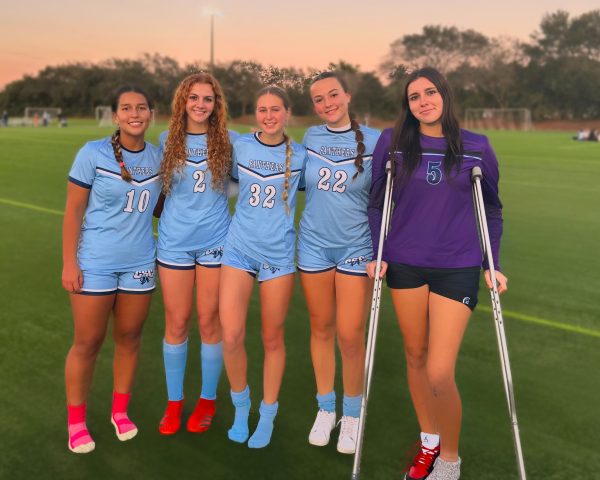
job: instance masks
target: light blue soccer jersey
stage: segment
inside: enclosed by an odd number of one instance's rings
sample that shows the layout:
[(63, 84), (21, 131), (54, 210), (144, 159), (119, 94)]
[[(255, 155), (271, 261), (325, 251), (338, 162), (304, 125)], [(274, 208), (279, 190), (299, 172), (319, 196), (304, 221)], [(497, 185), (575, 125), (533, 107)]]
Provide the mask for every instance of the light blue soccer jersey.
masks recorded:
[(306, 162), (306, 149), (292, 141), (293, 154), (291, 161), (291, 176), (289, 180), (288, 201), (290, 212), (288, 216), (282, 196), (284, 184), (286, 149), (285, 143), (274, 146), (266, 145), (260, 141), (258, 134), (247, 134), (239, 137), (234, 144), (233, 153), (232, 178), (239, 181), (239, 191), (236, 207), (227, 238), (227, 243), (252, 258), (271, 265), (288, 265), (294, 263), (295, 230), (294, 225), (294, 214), (297, 192)]
[[(224, 240), (230, 223), (230, 217), (225, 184), (223, 191), (217, 191), (212, 188), (212, 174), (208, 167), (208, 150), (206, 134), (187, 134), (186, 143), (187, 160), (183, 172), (174, 171), (170, 192), (166, 199), (159, 223), (158, 247), (162, 250), (175, 251), (193, 251), (213, 247)], [(160, 147), (163, 152), (168, 133), (164, 131), (160, 136)], [(230, 142), (234, 141), (240, 134), (229, 131)]]
[(305, 174), (306, 202), (301, 221), (299, 243), (314, 247), (330, 248), (359, 247), (371, 244), (370, 233), (367, 215), (368, 200), (371, 181), (371, 165), (372, 156), (380, 131), (360, 125), (364, 137), (363, 172), (353, 179), (357, 169), (354, 163), (357, 152), (357, 143), (355, 139), (355, 132), (350, 129), (340, 132), (329, 130), (326, 125), (309, 127), (303, 141), (308, 153), (308, 159)]
[(158, 174), (160, 159), (159, 148), (147, 142), (143, 151), (135, 152), (122, 149), (125, 166), (132, 176), (131, 184), (123, 180), (109, 138), (88, 142), (78, 153), (69, 174), (69, 181), (81, 187), (90, 189), (89, 198), (81, 231), (78, 253), (78, 259), (81, 270), (103, 270), (121, 272), (155, 261), (155, 245), (152, 228), (152, 214), (160, 193), (161, 187)]

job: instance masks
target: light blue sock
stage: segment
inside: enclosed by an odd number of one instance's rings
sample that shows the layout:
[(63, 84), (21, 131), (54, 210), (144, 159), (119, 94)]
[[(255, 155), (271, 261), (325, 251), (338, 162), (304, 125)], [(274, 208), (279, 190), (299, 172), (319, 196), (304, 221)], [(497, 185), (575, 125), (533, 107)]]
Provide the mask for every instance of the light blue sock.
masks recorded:
[(352, 397), (344, 395), (343, 400), (343, 416), (357, 417), (357, 419), (360, 415), (360, 410), (363, 396), (359, 395)]
[(168, 396), (168, 401), (178, 401), (184, 399), (183, 388), (188, 346), (187, 338), (183, 343), (172, 345), (163, 340), (163, 353)]
[(201, 343), (201, 361), (202, 383), (201, 397), (208, 400), (216, 400), (217, 388), (221, 373), (223, 364), (223, 359), (222, 342), (214, 344)]
[(270, 441), (274, 426), (274, 420), (276, 416), (278, 408), (278, 402), (271, 404), (265, 404), (263, 400), (259, 409), (260, 417), (256, 430), (250, 438), (248, 444), (248, 448), (265, 448), (270, 442)]
[(228, 434), (229, 439), (238, 443), (243, 443), (247, 440), (249, 435), (248, 418), (251, 404), (249, 387), (247, 385), (246, 388), (240, 392), (235, 392), (231, 391), (231, 396), (232, 402), (235, 407), (235, 415), (234, 422), (231, 428), (229, 429)]
[(336, 395), (334, 390), (324, 395), (320, 395), (317, 393), (316, 397), (318, 404), (319, 409), (332, 413), (336, 412)]

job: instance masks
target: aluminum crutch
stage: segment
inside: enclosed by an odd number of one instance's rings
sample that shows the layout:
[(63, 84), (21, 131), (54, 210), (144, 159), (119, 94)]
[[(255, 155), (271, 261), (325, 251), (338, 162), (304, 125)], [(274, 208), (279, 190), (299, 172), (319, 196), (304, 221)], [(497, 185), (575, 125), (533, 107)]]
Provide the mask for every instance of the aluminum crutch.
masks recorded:
[(492, 286), (490, 293), (500, 357), (505, 391), (507, 399), (509, 414), (511, 420), (513, 437), (520, 480), (526, 480), (526, 473), (517, 418), (509, 356), (499, 293), (497, 287), (495, 268), (492, 253), (481, 185), (482, 173), (480, 167), (474, 167), (471, 172), (471, 176), (473, 192), (473, 197), (476, 213), (480, 239), (484, 254), (487, 258)]

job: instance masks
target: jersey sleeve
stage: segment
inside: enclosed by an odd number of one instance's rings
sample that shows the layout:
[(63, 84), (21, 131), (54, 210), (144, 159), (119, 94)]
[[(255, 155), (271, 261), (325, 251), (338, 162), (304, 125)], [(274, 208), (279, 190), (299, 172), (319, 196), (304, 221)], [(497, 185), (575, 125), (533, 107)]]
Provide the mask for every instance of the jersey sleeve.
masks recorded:
[(237, 157), (239, 149), (239, 145), (234, 145), (232, 151), (232, 159), (231, 170), (230, 174), (232, 181), (238, 183), (239, 181), (238, 164)]
[(236, 140), (240, 137), (240, 134), (237, 132), (232, 130), (228, 130), (230, 144), (234, 144)]
[(376, 258), (378, 249), (384, 200), (385, 195), (386, 179), (385, 164), (389, 154), (388, 150), (391, 142), (391, 130), (385, 130), (381, 135), (378, 140), (373, 153), (372, 168), (372, 179), (369, 197), (368, 212), (368, 217), (374, 253), (374, 258)]
[[(490, 239), (493, 259), (496, 270), (501, 270), (499, 259), (500, 241), (503, 229), (502, 204), (499, 197), (499, 173), (498, 162), (495, 153), (488, 140), (486, 138), (486, 145), (483, 154), (482, 165), (482, 172), (483, 176), (482, 185), (482, 192)], [(487, 258), (484, 258), (482, 266), (485, 270), (489, 268)]]
[(298, 188), (298, 190), (303, 191), (305, 191), (306, 187), (306, 184), (305, 173), (308, 160), (308, 151), (305, 149), (303, 149), (303, 153), (304, 157), (301, 170)]
[(92, 187), (96, 171), (96, 149), (89, 144), (87, 144), (80, 149), (75, 158), (68, 177), (69, 181), (81, 187), (89, 189)]

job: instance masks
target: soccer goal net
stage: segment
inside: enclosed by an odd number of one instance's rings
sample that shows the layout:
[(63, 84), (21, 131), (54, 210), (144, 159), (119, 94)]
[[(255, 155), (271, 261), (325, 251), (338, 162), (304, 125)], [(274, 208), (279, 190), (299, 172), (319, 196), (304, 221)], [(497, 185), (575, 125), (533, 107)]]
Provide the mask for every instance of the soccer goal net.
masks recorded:
[(531, 110), (524, 108), (468, 108), (465, 112), (465, 116), (464, 127), (470, 129), (485, 129), (508, 130), (522, 130), (526, 131), (532, 129)]
[(103, 127), (108, 127), (113, 125), (112, 118), (112, 111), (110, 106), (97, 106), (95, 109), (95, 117), (98, 123), (98, 126)]
[(50, 107), (26, 107), (24, 111), (23, 123), (30, 125), (32, 124), (36, 126), (39, 125), (48, 125), (53, 122), (57, 121), (59, 116), (62, 112), (62, 108)]

